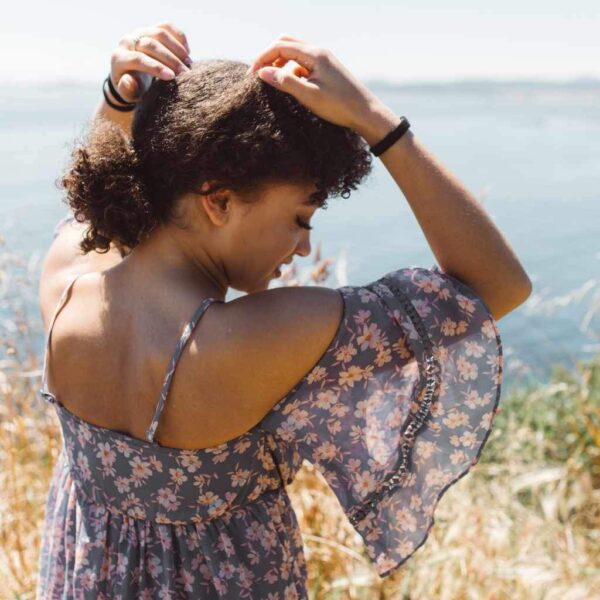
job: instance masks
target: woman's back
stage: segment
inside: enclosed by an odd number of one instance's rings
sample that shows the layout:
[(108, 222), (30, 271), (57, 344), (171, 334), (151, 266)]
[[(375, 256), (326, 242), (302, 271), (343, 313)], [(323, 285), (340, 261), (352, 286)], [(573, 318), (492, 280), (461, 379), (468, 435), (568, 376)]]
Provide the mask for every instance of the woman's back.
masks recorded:
[[(332, 293), (342, 300), (343, 312), (334, 332), (319, 333), (328, 345), (273, 406), (258, 409), (262, 399), (257, 397), (247, 421), (254, 424), (224, 443), (190, 451), (158, 443), (154, 437), (172, 399), (168, 386), (195, 373), (192, 367), (180, 372), (175, 368), (193, 334), (199, 347), (205, 342), (198, 325), (216, 308), (227, 308), (209, 297), (200, 301), (180, 334), (143, 441), (127, 429), (119, 431), (85, 420), (61, 404), (61, 395), (51, 393), (46, 386), (46, 363), (41, 394), (57, 407), (64, 442), (49, 492), (40, 561), (39, 598), (77, 597), (92, 598), (182, 597), (203, 598), (307, 597), (305, 561), (300, 531), (285, 488), (308, 458), (324, 475), (356, 530), (360, 533), (379, 575), (386, 575), (402, 563), (423, 543), (431, 527), (434, 508), (443, 492), (474, 465), (489, 433), (499, 398), (502, 367), (499, 332), (485, 303), (466, 285), (438, 271), (411, 267), (390, 273), (369, 285), (307, 291), (313, 303)], [(231, 376), (235, 390), (246, 377), (254, 391), (275, 389), (259, 380), (280, 377), (272, 365), (257, 366), (257, 358), (242, 356), (252, 348), (239, 345), (244, 374)], [(242, 331), (245, 344), (266, 344), (270, 338), (274, 364), (278, 340), (267, 331), (261, 336), (251, 327)], [(295, 352), (301, 362), (307, 360), (297, 337), (296, 347), (280, 346), (280, 366), (289, 364)], [(261, 294), (269, 318), (293, 320), (293, 314), (274, 314), (268, 300), (286, 291), (272, 290)], [(316, 348), (319, 339), (301, 318), (289, 330), (303, 333)], [(127, 358), (128, 335), (113, 352), (117, 367)], [(68, 366), (77, 371), (75, 357), (63, 364), (66, 391), (75, 399), (76, 387), (68, 385)], [(118, 410), (118, 390), (112, 382), (103, 389), (111, 396), (111, 410)], [(187, 398), (182, 384), (179, 411), (195, 405), (192, 397)], [(61, 342), (48, 353), (54, 320), (50, 320), (46, 358), (60, 352)], [(90, 347), (74, 345), (70, 352), (64, 339), (65, 354), (76, 356)], [(66, 287), (57, 310), (66, 304), (75, 279)], [(222, 319), (218, 324), (232, 336), (235, 332)], [(200, 417), (190, 427), (200, 429), (207, 427)], [(186, 356), (191, 365), (207, 354)], [(314, 304), (303, 310), (323, 315)], [(79, 282), (94, 285), (95, 275)], [(152, 413), (144, 402), (140, 412)], [(98, 371), (104, 381), (112, 375)]]
[[(170, 363), (185, 323), (199, 309), (187, 342), (180, 350), (155, 439), (163, 446), (193, 449), (218, 445), (250, 429), (317, 361), (329, 345), (341, 320), (342, 298), (334, 289), (310, 287), (279, 289), (246, 296), (227, 303), (212, 299), (205, 314), (195, 290), (145, 278), (138, 282), (121, 264), (102, 273), (88, 273), (77, 278), (53, 329), (50, 355), (60, 357), (49, 362), (50, 385), (71, 412), (92, 423), (142, 439), (154, 414), (165, 375), (174, 367)], [(48, 313), (44, 320), (49, 323), (52, 315)]]

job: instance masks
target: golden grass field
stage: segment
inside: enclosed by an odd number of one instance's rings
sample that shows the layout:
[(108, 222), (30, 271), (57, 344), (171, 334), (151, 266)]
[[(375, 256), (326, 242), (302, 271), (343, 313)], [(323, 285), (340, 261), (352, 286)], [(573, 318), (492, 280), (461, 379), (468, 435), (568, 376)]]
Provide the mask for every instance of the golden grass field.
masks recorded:
[[(306, 463), (289, 490), (303, 533), (307, 558), (311, 599), (352, 599), (487, 600), (514, 599), (600, 600), (600, 355), (588, 363), (579, 363), (572, 372), (556, 368), (548, 383), (509, 394), (503, 391), (498, 415), (479, 463), (441, 498), (436, 514), (436, 522), (425, 545), (389, 577), (380, 581), (366, 557), (361, 540), (346, 519), (335, 496), (312, 465)], [(33, 599), (42, 519), (51, 471), (62, 442), (55, 412), (37, 396), (43, 357), (33, 351), (30, 341), (41, 335), (40, 314), (28, 315), (17, 305), (19, 296), (37, 297), (37, 274), (30, 264), (0, 248), (0, 302), (10, 315), (1, 330), (0, 411), (0, 599)], [(331, 259), (320, 260), (318, 250), (309, 276), (316, 284), (325, 280)], [(285, 285), (298, 284), (292, 273)]]

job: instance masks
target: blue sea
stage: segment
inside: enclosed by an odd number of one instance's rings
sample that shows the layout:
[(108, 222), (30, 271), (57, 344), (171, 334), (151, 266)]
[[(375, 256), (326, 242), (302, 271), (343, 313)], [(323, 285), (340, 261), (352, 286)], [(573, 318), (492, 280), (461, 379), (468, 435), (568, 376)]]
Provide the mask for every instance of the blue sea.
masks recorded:
[[(546, 379), (555, 364), (572, 368), (577, 361), (589, 359), (600, 351), (600, 83), (589, 80), (565, 83), (479, 81), (473, 82), (392, 86), (370, 81), (369, 86), (388, 106), (411, 120), (413, 133), (475, 194), (520, 259), (535, 288), (528, 301), (499, 321), (505, 361), (504, 389)], [(75, 137), (83, 134), (101, 98), (101, 85), (5, 85), (0, 93), (0, 234), (4, 239), (1, 251), (16, 254), (35, 278), (51, 240), (52, 228), (67, 211), (55, 182), (67, 164)], [(380, 160), (376, 159), (373, 173), (349, 199), (333, 198), (326, 211), (317, 211), (313, 220), (312, 249), (320, 245), (321, 254), (347, 263), (347, 281), (331, 279), (329, 285), (368, 283), (389, 271), (404, 266), (432, 266), (436, 261), (409, 205)], [(17, 279), (3, 282), (4, 299), (22, 300), (23, 308), (38, 327), (37, 343), (41, 352), (43, 339), (36, 292), (26, 294)], [(5, 330), (16, 330), (16, 325), (9, 317), (4, 303), (1, 326)], [(310, 264), (311, 258), (295, 259), (300, 269)]]

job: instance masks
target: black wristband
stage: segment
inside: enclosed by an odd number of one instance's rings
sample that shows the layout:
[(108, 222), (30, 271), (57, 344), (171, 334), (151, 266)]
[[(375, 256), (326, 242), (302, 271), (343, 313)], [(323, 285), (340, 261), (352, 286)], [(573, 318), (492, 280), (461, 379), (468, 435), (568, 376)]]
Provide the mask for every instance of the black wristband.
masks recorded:
[(110, 91), (113, 97), (119, 102), (125, 105), (129, 106), (135, 104), (135, 102), (129, 102), (124, 100), (117, 91), (113, 84), (109, 74), (106, 79), (108, 83)]
[[(136, 107), (136, 103), (129, 103), (126, 105), (117, 105), (111, 100), (106, 92), (104, 84), (108, 81), (106, 79), (105, 81), (102, 87), (103, 94), (106, 101), (109, 106), (114, 109), (123, 112), (128, 112), (133, 111)], [(109, 82), (111, 81), (107, 78)]]
[(403, 136), (410, 127), (409, 121), (403, 116), (398, 126), (390, 132), (379, 142), (370, 148), (370, 150), (375, 156), (379, 156), (391, 146), (395, 142)]

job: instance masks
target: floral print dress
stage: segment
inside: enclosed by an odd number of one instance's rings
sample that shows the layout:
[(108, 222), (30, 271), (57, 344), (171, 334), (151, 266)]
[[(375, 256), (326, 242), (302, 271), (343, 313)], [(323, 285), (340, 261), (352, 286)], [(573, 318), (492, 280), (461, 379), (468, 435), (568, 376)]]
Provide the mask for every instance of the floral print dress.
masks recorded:
[(395, 270), (368, 284), (336, 288), (344, 301), (344, 313), (330, 345), (314, 367), (249, 431), (218, 446), (196, 450), (165, 447), (153, 440), (179, 356), (196, 324), (215, 299), (204, 298), (185, 327), (169, 364), (155, 413), (144, 440), (87, 422), (72, 413), (46, 387), (52, 326), (77, 276), (67, 285), (53, 315), (47, 335), (40, 395), (55, 407), (61, 425), (63, 446), (53, 473), (45, 510), (37, 590), (37, 599), (205, 599), (307, 599), (306, 565), (298, 522), (285, 489), (306, 459), (315, 465), (324, 476), (356, 531), (360, 534), (376, 571), (383, 578), (404, 563), (425, 541), (434, 522), (434, 512), (442, 494), (477, 463), (498, 407), (502, 377), (502, 347), (498, 327), (483, 300), (468, 286), (434, 266), (430, 269), (412, 266)]

